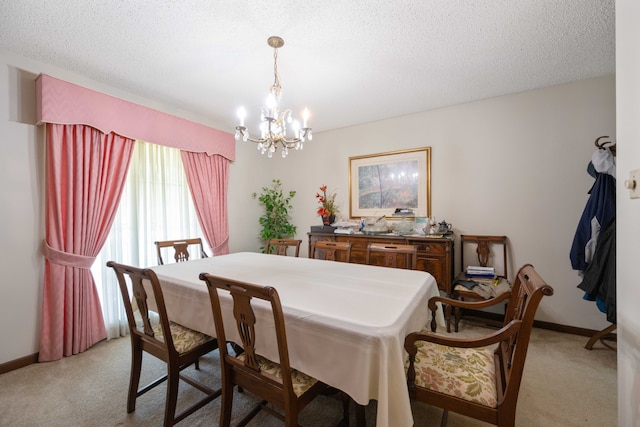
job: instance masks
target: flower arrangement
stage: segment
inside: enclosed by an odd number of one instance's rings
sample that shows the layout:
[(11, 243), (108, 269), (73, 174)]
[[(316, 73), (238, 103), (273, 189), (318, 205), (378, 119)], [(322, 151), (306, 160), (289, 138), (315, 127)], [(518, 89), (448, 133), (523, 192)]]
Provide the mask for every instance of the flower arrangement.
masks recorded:
[(333, 193), (327, 196), (327, 186), (323, 184), (320, 188), (321, 193), (316, 193), (315, 197), (317, 198), (318, 202), (321, 206), (317, 209), (317, 214), (324, 218), (337, 214), (339, 210), (335, 203), (336, 193)]

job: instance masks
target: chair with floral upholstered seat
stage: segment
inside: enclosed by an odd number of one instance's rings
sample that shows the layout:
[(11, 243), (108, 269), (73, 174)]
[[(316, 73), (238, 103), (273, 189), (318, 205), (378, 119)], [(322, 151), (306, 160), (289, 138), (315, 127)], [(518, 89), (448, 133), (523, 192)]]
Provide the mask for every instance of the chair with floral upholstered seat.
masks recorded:
[[(164, 426), (172, 426), (221, 395), (221, 390), (214, 390), (195, 380), (181, 373), (185, 368), (196, 363), (200, 357), (218, 348), (216, 339), (202, 333), (190, 329), (169, 320), (165, 306), (163, 294), (156, 274), (151, 269), (142, 269), (109, 261), (106, 265), (114, 269), (120, 288), (129, 326), (132, 350), (132, 362), (127, 404), (127, 413), (134, 412), (137, 398), (167, 380), (167, 388), (165, 404)], [(167, 363), (167, 374), (144, 387), (138, 389), (141, 373), (143, 351), (148, 353)], [(180, 379), (204, 393), (206, 395), (175, 416)], [(133, 309), (132, 300), (137, 305), (139, 316), (137, 324)], [(160, 321), (152, 320), (154, 312)], [(155, 313), (151, 308), (155, 304)]]
[[(446, 425), (448, 412), (451, 411), (499, 426), (515, 426), (516, 407), (527, 351), (535, 314), (542, 297), (552, 295), (554, 289), (547, 285), (531, 265), (527, 264), (519, 270), (512, 288), (503, 327), (485, 336), (474, 338), (451, 338), (422, 331), (407, 335), (404, 346), (409, 355), (407, 370), (408, 389), (411, 398), (443, 409), (442, 426)], [(461, 306), (470, 303), (452, 299), (449, 303)], [(435, 297), (429, 301), (429, 308), (436, 311)], [(430, 328), (435, 331), (435, 317)]]
[[(205, 273), (201, 273), (199, 278), (205, 282), (210, 296), (217, 338), (222, 342), (226, 341), (225, 324), (220, 300), (232, 299), (230, 310), (233, 314), (243, 350), (239, 355), (231, 355), (224, 346), (220, 346), (220, 360), (222, 371), (222, 398), (220, 414), (220, 426), (225, 427), (230, 426), (234, 389), (236, 385), (262, 399), (237, 425), (244, 425), (263, 409), (285, 421), (286, 426), (297, 426), (298, 413), (317, 395), (328, 390), (328, 386), (303, 372), (291, 368), (283, 312), (278, 293), (275, 288), (269, 286), (263, 287)], [(270, 334), (255, 325), (267, 325), (266, 328), (273, 328), (279, 360), (278, 364), (256, 353), (256, 343), (262, 341), (263, 347)], [(347, 399), (343, 400), (345, 415), (348, 416)], [(271, 405), (280, 410), (271, 409)]]

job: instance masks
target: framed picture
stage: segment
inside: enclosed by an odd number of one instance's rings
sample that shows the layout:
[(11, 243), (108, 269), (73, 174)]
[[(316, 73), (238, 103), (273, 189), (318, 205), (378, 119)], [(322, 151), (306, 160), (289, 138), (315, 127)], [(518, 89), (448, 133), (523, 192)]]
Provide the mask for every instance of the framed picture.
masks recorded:
[(431, 146), (422, 148), (351, 157), (349, 159), (350, 218), (369, 216), (391, 216), (397, 208), (407, 208), (412, 209), (416, 217), (431, 217), (431, 184), (430, 180)]

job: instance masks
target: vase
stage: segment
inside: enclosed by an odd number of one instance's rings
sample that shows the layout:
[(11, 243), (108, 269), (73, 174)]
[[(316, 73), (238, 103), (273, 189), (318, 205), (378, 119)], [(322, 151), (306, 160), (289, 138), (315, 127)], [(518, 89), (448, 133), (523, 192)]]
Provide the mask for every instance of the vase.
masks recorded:
[(330, 225), (335, 222), (335, 215), (330, 215), (328, 216), (322, 216), (322, 219), (323, 225)]

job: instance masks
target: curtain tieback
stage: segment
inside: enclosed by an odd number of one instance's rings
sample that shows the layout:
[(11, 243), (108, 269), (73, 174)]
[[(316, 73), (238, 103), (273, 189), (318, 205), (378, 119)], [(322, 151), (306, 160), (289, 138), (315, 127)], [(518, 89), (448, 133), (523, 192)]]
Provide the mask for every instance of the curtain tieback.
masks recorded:
[(68, 267), (86, 269), (90, 269), (95, 260), (96, 257), (85, 256), (62, 251), (52, 248), (45, 240), (44, 245), (44, 255), (46, 259), (52, 263)]

